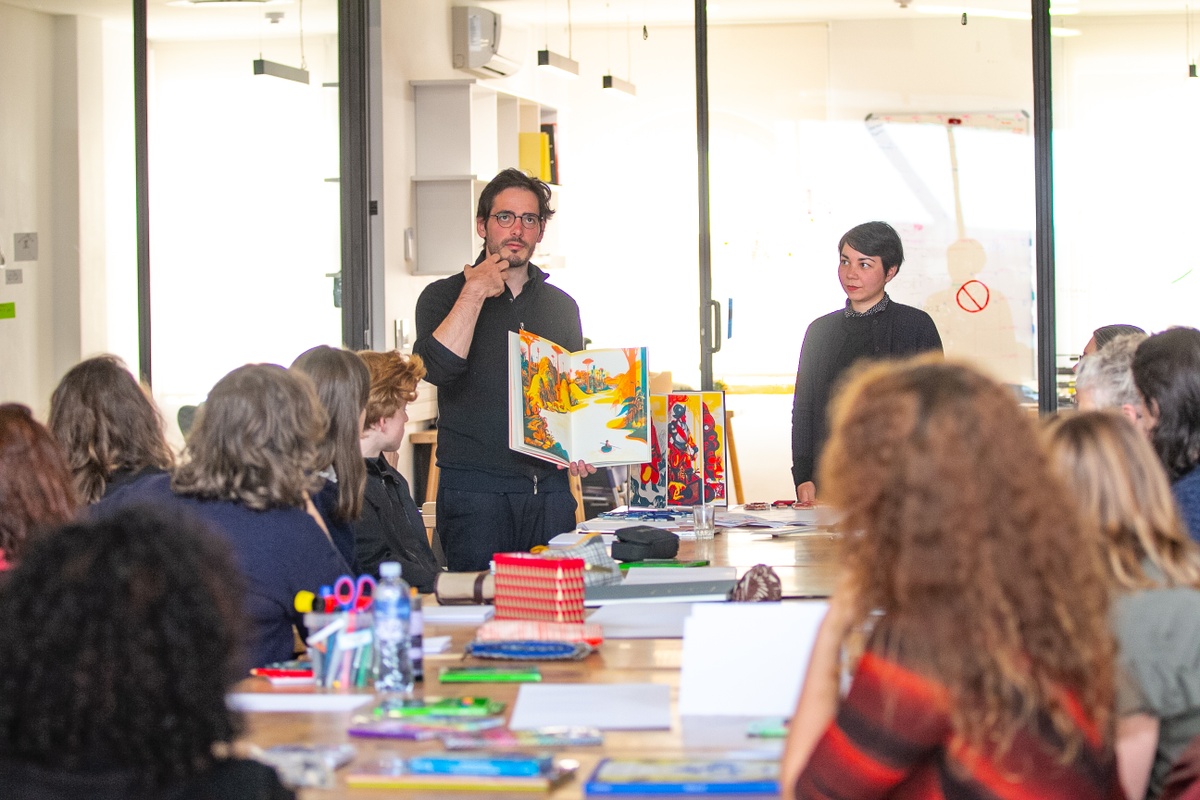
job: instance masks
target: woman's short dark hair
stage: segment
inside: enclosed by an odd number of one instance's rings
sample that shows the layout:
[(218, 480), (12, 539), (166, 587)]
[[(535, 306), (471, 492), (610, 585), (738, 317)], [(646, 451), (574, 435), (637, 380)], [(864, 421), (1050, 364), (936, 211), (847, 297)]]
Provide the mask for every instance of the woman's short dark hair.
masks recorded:
[(312, 381), (306, 375), (269, 364), (252, 364), (237, 368), (218, 381), (200, 409), (186, 445), (182, 464), (176, 469), (170, 484), (177, 494), (238, 502), (255, 510), (282, 507), (304, 507), (307, 495), (317, 490), (324, 481), (315, 473), (326, 466), (322, 445), (328, 425), (328, 416), (317, 397)]
[(80, 498), (84, 503), (92, 503), (104, 495), (107, 481), (114, 472), (124, 469), (133, 472), (152, 467), (167, 471), (174, 465), (173, 455), (164, 437), (162, 415), (119, 357), (105, 354), (81, 361), (65, 374), (51, 397), (49, 427), (65, 448)]
[(879, 257), (882, 262), (885, 275), (893, 266), (898, 271), (904, 260), (903, 246), (899, 235), (890, 224), (880, 221), (871, 221), (854, 227), (844, 234), (838, 244), (838, 253), (840, 258), (844, 246), (848, 244), (855, 250), (870, 257)]
[(161, 786), (182, 781), (214, 764), (213, 744), (233, 741), (243, 729), (241, 718), (226, 707), (225, 693), (240, 674), (242, 580), (223, 542), (182, 514), (134, 506), (96, 520), (69, 525), (35, 541), (0, 590), (0, 755), (64, 771), (104, 768), (133, 772), (144, 784)]
[(337, 478), (338, 498), (335, 514), (341, 521), (350, 522), (358, 519), (361, 513), (366, 476), (366, 470), (360, 447), (361, 429), (359, 422), (368, 402), (371, 380), (367, 367), (353, 352), (322, 345), (302, 353), (289, 368), (307, 375), (315, 385), (318, 397), (329, 417), (329, 426), (323, 444), (326, 454), (325, 468), (331, 465)]
[(1094, 330), (1093, 338), (1097, 352), (1117, 337), (1134, 334), (1145, 334), (1144, 330), (1137, 326), (1129, 324), (1113, 324), (1103, 326)]
[(523, 189), (532, 193), (538, 198), (539, 214), (544, 224), (552, 218), (555, 212), (550, 206), (551, 190), (546, 183), (515, 168), (509, 168), (500, 172), (487, 185), (482, 192), (477, 207), (477, 219), (486, 220), (491, 213), (495, 197), (504, 190), (512, 188)]
[(1200, 463), (1200, 330), (1188, 327), (1176, 327), (1152, 336), (1141, 343), (1134, 356), (1132, 368), (1135, 382), (1148, 410), (1157, 420), (1151, 436), (1151, 441), (1171, 480), (1177, 480)]
[(19, 404), (0, 404), (0, 551), (9, 562), (19, 561), (30, 535), (42, 527), (53, 526), (72, 520), (76, 514), (77, 499), (73, 482), (61, 447), (48, 430), (34, 419), (29, 408)]

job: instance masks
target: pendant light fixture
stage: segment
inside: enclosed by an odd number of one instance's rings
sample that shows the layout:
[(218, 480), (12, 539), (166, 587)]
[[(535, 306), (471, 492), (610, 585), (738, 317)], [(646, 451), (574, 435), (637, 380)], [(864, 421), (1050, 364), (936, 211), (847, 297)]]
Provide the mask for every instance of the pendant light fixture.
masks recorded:
[[(608, 40), (609, 60), (609, 73), (602, 76), (602, 89), (624, 93), (636, 97), (636, 86), (629, 80), (624, 80), (616, 77), (612, 74), (611, 63), (611, 24), (607, 21), (610, 5), (606, 2), (606, 28)], [(627, 36), (627, 76), (631, 78), (631, 47), (629, 34), (630, 28), (628, 19), (626, 28)]]
[(550, 50), (547, 40), (545, 49), (539, 50), (537, 56), (537, 63), (539, 67), (545, 67), (555, 69), (570, 77), (577, 77), (579, 73), (579, 63), (570, 58), (572, 51), (572, 38), (571, 7), (570, 0), (567, 0), (568, 55), (564, 56)]

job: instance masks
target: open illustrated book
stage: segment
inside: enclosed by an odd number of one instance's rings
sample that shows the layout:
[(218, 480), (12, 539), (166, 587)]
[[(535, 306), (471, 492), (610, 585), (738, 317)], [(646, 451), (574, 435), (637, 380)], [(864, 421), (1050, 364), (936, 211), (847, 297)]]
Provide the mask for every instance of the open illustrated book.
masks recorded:
[(546, 339), (523, 330), (509, 333), (509, 359), (510, 449), (562, 465), (581, 460), (597, 466), (641, 463), (650, 459), (648, 412), (649, 404), (646, 348), (602, 349), (571, 352)]

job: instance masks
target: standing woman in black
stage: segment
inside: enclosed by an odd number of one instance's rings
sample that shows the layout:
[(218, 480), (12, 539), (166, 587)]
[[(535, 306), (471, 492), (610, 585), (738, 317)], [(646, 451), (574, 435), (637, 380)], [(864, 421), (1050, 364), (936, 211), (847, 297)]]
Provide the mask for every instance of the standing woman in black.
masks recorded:
[(850, 366), (861, 359), (882, 359), (943, 350), (941, 338), (931, 317), (922, 310), (890, 300), (885, 287), (896, 276), (904, 259), (903, 245), (897, 232), (888, 223), (876, 221), (858, 225), (843, 235), (838, 245), (839, 261), (838, 278), (847, 300), (844, 308), (814, 320), (805, 334), (798, 367), (792, 418), (792, 475), (798, 501), (811, 502), (816, 499), (815, 479), (818, 460), (828, 435), (826, 409), (839, 379)]

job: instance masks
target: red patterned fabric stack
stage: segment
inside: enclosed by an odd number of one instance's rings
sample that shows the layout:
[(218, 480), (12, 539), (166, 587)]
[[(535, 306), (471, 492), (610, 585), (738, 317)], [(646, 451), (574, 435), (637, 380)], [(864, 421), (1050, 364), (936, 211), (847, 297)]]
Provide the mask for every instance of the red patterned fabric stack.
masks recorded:
[(559, 622), (582, 622), (584, 615), (584, 560), (579, 558), (565, 559), (550, 559), (526, 553), (495, 554), (495, 603), (497, 619), (523, 619)]

